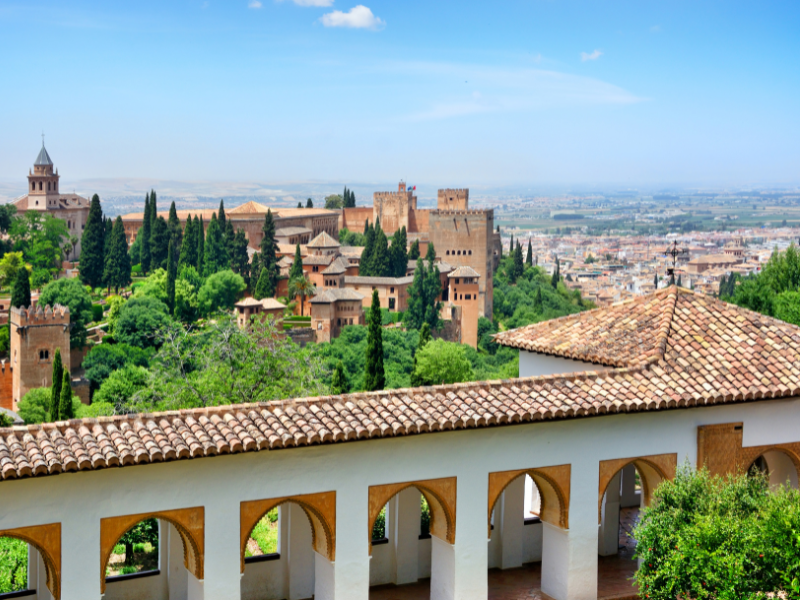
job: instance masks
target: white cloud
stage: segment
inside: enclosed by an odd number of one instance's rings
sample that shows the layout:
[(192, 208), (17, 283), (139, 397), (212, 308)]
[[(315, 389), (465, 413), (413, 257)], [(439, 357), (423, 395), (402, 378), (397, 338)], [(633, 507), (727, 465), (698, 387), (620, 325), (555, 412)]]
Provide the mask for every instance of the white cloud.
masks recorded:
[(591, 53), (581, 52), (581, 60), (584, 61), (592, 60), (596, 60), (603, 54), (600, 50), (596, 49)]
[(294, 3), (299, 6), (325, 7), (328, 7), (333, 5), (334, 0), (293, 0)]
[(368, 7), (362, 5), (358, 5), (346, 12), (336, 10), (323, 16), (320, 20), (325, 27), (336, 27), (359, 28), (377, 30), (385, 27), (385, 21), (375, 16)]
[(262, 2), (258, 0), (251, 0), (248, 4), (248, 8), (253, 9), (258, 9), (262, 8)]

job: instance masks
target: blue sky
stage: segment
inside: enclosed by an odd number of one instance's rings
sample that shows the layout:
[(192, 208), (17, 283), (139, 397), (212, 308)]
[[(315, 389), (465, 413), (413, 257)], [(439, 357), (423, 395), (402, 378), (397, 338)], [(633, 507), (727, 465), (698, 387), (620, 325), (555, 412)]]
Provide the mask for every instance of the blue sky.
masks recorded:
[(60, 171), (74, 178), (149, 177), (178, 180), (300, 181), (313, 180), (360, 182), (406, 180), (448, 186), (488, 184), (645, 185), (768, 185), (800, 182), (800, 3), (760, 1), (585, 2), (548, 0), (477, 2), (393, 0), (276, 0), (76, 1), (0, 0), (0, 178), (17, 178), (29, 168), (38, 150), (41, 129)]

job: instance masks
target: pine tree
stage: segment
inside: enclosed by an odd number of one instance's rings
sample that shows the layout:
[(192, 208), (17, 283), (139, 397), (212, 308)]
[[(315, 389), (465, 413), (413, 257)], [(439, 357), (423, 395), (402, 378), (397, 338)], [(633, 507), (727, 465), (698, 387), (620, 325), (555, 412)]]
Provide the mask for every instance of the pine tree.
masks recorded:
[(372, 261), (375, 244), (376, 230), (379, 226), (379, 219), (376, 223), (375, 227), (373, 227), (367, 222), (365, 226), (365, 245), (361, 255), (359, 267), (359, 276), (369, 276), (373, 275), (372, 270)]
[(14, 282), (11, 294), (11, 307), (23, 307), (27, 308), (31, 306), (31, 296), (29, 274), (27, 268), (23, 267), (18, 270)]
[(140, 262), (143, 274), (149, 273), (151, 262), (150, 242), (151, 234), (151, 212), (150, 193), (146, 195), (142, 226), (137, 235), (140, 240)]
[(175, 286), (177, 266), (175, 259), (174, 245), (170, 244), (168, 249), (167, 272), (166, 289), (167, 301), (167, 305), (170, 315), (174, 314), (175, 302)]
[(69, 370), (64, 370), (63, 375), (60, 393), (59, 412), (59, 420), (64, 421), (76, 418), (73, 411), (72, 400), (71, 378)]
[(551, 286), (555, 289), (557, 289), (558, 283), (560, 279), (560, 265), (558, 257), (556, 257), (554, 271), (551, 280)]
[(152, 229), (150, 244), (151, 260), (151, 269), (153, 270), (166, 267), (168, 249), (170, 244), (169, 227), (163, 216), (158, 216)]
[(92, 199), (86, 223), (81, 238), (80, 275), (83, 283), (94, 288), (102, 286), (104, 265), (105, 233), (105, 225), (99, 197), (96, 193)]
[(196, 230), (198, 224), (190, 215), (187, 220), (180, 249), (178, 264), (179, 269), (185, 266), (192, 266), (197, 268), (197, 248), (198, 244)]
[(530, 239), (529, 238), (527, 248), (526, 265), (529, 266), (533, 266), (533, 261), (532, 244)]
[(383, 352), (380, 301), (377, 289), (373, 291), (370, 313), (366, 355), (365, 378), (365, 391), (372, 391), (383, 390), (385, 383), (385, 377), (383, 359)]
[(331, 382), (331, 393), (335, 395), (347, 393), (349, 390), (349, 386), (342, 361), (339, 359), (332, 373)]
[(212, 218), (208, 230), (204, 246), (204, 257), (203, 262), (204, 276), (207, 277), (217, 272), (228, 268), (229, 263), (225, 246), (225, 241), (216, 214), (212, 214)]
[(289, 276), (289, 281), (299, 278), (303, 277), (303, 263), (299, 244), (297, 244), (294, 259), (290, 269)]
[(109, 288), (114, 287), (118, 293), (120, 287), (125, 287), (131, 283), (131, 263), (122, 219), (118, 216), (114, 223), (109, 243), (108, 253), (106, 259), (104, 278), (105, 285)]
[(314, 207), (313, 203), (312, 198), (309, 197), (307, 200), (306, 204), (306, 208), (312, 208)]
[(168, 219), (168, 226), (171, 244), (174, 247), (175, 255), (178, 256), (182, 243), (183, 234), (179, 218), (178, 219), (175, 203), (173, 200), (170, 207)]
[(418, 239), (413, 241), (408, 252), (408, 260), (415, 260), (419, 259), (420, 255), (419, 243)]
[(60, 400), (63, 376), (64, 372), (60, 349), (56, 347), (52, 368), (52, 377), (50, 405), (49, 410), (51, 417), (51, 421), (58, 421), (60, 412)]
[(427, 248), (425, 259), (429, 264), (429, 271), (435, 261), (436, 257), (436, 253), (434, 245), (432, 242), (429, 242)]
[(381, 228), (377, 228), (373, 253), (371, 259), (370, 274), (375, 277), (385, 277), (391, 275), (391, 268), (387, 237)]
[(198, 225), (196, 229), (197, 243), (198, 241), (197, 252), (197, 273), (202, 275), (204, 266), (204, 248), (205, 232), (202, 214), (199, 218)]

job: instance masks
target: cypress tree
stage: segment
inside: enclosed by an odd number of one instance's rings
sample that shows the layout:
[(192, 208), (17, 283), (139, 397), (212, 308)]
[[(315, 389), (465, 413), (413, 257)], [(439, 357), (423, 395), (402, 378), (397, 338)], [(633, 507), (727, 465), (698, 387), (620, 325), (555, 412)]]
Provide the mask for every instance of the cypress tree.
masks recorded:
[(531, 240), (529, 239), (527, 247), (526, 265), (529, 266), (533, 266), (533, 262), (532, 245)]
[(683, 287), (682, 282), (682, 276), (680, 273), (678, 276), (677, 283), (677, 287)]
[(424, 321), (425, 311), (424, 284), (426, 277), (426, 272), (424, 260), (418, 260), (415, 269), (412, 283), (408, 290), (407, 309), (404, 318), (404, 323), (408, 329), (420, 329)]
[(224, 269), (228, 268), (228, 259), (225, 247), (223, 234), (220, 228), (218, 219), (216, 214), (212, 214), (212, 218), (208, 228), (207, 237), (204, 244), (203, 272), (206, 277)]
[(230, 261), (231, 269), (236, 273), (242, 276), (245, 282), (249, 287), (250, 275), (250, 263), (247, 250), (248, 246), (247, 238), (243, 229), (237, 229), (231, 249), (231, 257)]
[(424, 383), (418, 375), (417, 372), (417, 353), (424, 348), (427, 343), (431, 341), (430, 327), (426, 321), (422, 326), (419, 333), (419, 341), (414, 355), (413, 366), (411, 376), (411, 386), (420, 386)]
[(378, 228), (376, 232), (373, 253), (371, 258), (370, 275), (377, 277), (385, 277), (391, 275), (391, 266), (388, 245), (388, 241), (385, 234), (381, 228)]
[(427, 272), (424, 280), (423, 295), (425, 306), (424, 320), (427, 322), (432, 330), (437, 328), (439, 323), (439, 313), (441, 309), (442, 303), (436, 301), (442, 290), (440, 272), (438, 268), (434, 263), (435, 255), (435, 250), (432, 243), (428, 245), (427, 260)]
[(60, 393), (59, 412), (59, 420), (67, 420), (75, 418), (73, 410), (72, 401), (71, 376), (69, 370), (64, 370), (63, 375)]
[(289, 276), (289, 281), (299, 278), (303, 276), (303, 265), (301, 253), (299, 244), (297, 244), (294, 259), (290, 269)]
[(140, 242), (140, 262), (143, 274), (147, 274), (150, 270), (151, 258), (150, 248), (151, 226), (151, 210), (150, 195), (149, 192), (146, 196), (142, 227), (140, 229), (138, 235)]
[(156, 219), (152, 230), (150, 246), (151, 258), (151, 269), (166, 268), (167, 255), (170, 242), (169, 227), (165, 219), (161, 215)]
[[(372, 270), (372, 260), (375, 244), (375, 237), (376, 231), (368, 222), (365, 226), (365, 246), (360, 258), (359, 271), (359, 276), (368, 276), (373, 275)], [(379, 227), (379, 221), (376, 221), (376, 227)]]
[(556, 257), (555, 266), (552, 276), (551, 281), (551, 286), (555, 289), (557, 289), (557, 286), (560, 279), (560, 265), (558, 257)]
[(168, 221), (168, 226), (171, 243), (174, 248), (176, 257), (181, 247), (183, 234), (179, 218), (178, 219), (175, 203), (173, 200), (170, 207)]
[(217, 217), (221, 232), (226, 232), (227, 221), (224, 206), (224, 200), (221, 198), (217, 216)]
[(105, 226), (99, 197), (96, 193), (92, 198), (86, 224), (81, 237), (80, 274), (83, 283), (93, 288), (100, 287), (103, 281), (105, 238)]
[(11, 306), (16, 307), (24, 307), (26, 308), (31, 306), (31, 298), (29, 274), (28, 269), (24, 266), (18, 270), (12, 287), (11, 298)]
[(385, 384), (385, 377), (383, 359), (383, 349), (382, 338), (381, 315), (379, 295), (377, 289), (373, 291), (370, 313), (366, 355), (365, 380), (365, 391), (372, 391), (382, 390)]
[(113, 286), (118, 294), (120, 287), (124, 287), (130, 284), (131, 280), (131, 263), (122, 219), (118, 216), (115, 220), (110, 238), (104, 273), (104, 281), (106, 286), (110, 288)]
[(313, 203), (312, 198), (309, 197), (307, 200), (306, 204), (306, 208), (312, 208), (314, 207)]
[(408, 260), (416, 260), (420, 258), (419, 240), (415, 240), (412, 243), (408, 252)]
[(516, 281), (523, 274), (524, 270), (524, 262), (523, 262), (521, 245), (518, 242), (513, 254), (513, 267), (514, 273), (513, 280)]
[(427, 248), (425, 259), (429, 264), (429, 270), (431, 269), (436, 257), (436, 253), (434, 245), (432, 242), (429, 242)]
[(234, 251), (235, 233), (231, 220), (227, 220), (224, 231), (223, 239), (229, 268), (233, 271), (233, 263), (234, 259), (233, 255)]
[(302, 203), (303, 202), (299, 201), (298, 202), (297, 208), (300, 209), (304, 208), (302, 207)]
[(509, 254), (513, 253), (515, 249), (514, 242), (514, 238), (513, 234), (511, 234), (510, 241), (509, 250)]
[(345, 373), (343, 364), (341, 360), (339, 360), (334, 368), (331, 379), (331, 393), (336, 395), (346, 393), (349, 391), (349, 384)]
[(155, 225), (156, 221), (158, 217), (157, 204), (156, 192), (151, 188), (150, 197), (150, 205), (151, 209), (150, 212), (150, 221), (151, 232)]
[(190, 214), (187, 220), (180, 249), (178, 264), (179, 269), (184, 266), (192, 266), (197, 268), (197, 248), (198, 244), (197, 240), (196, 231), (197, 224)]
[(274, 288), (271, 287), (271, 278), (268, 267), (262, 267), (260, 271), (254, 291), (254, 297), (258, 300), (265, 298), (272, 297), (275, 292)]
[(175, 302), (175, 285), (177, 266), (174, 257), (175, 256), (174, 247), (171, 243), (168, 249), (167, 272), (166, 288), (167, 300), (167, 304), (170, 315), (174, 314)]
[(659, 280), (658, 275), (656, 272), (654, 275), (654, 286), (657, 291), (658, 288), (658, 284)]
[(266, 277), (264, 284), (261, 288), (261, 293), (266, 294), (261, 297), (273, 297), (277, 288), (279, 269), (277, 265), (277, 244), (275, 238), (275, 225), (271, 210), (268, 209), (262, 229), (262, 239), (260, 245), (260, 259), (261, 261), (258, 281), (260, 285), (262, 275)]
[(199, 225), (196, 229), (197, 243), (198, 241), (197, 250), (197, 270), (199, 274), (203, 274), (204, 264), (204, 258), (205, 254), (204, 249), (205, 233), (203, 217), (201, 215), (198, 222), (198, 217), (195, 218)]
[(392, 243), (389, 249), (390, 276), (395, 277), (405, 277), (408, 263), (408, 254), (406, 249), (407, 241), (406, 229), (403, 227), (396, 231), (392, 237)]
[(50, 406), (49, 410), (52, 422), (59, 420), (60, 408), (60, 401), (63, 376), (64, 372), (60, 349), (56, 348), (52, 368), (52, 377)]

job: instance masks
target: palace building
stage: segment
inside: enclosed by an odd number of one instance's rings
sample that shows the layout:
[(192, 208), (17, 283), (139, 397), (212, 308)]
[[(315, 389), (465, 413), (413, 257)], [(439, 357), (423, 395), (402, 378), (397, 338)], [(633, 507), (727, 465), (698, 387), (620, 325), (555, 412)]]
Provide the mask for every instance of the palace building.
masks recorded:
[[(757, 462), (768, 472), (770, 483), (798, 485), (800, 450), (800, 328), (675, 286), (627, 302), (498, 334), (495, 341), (520, 351), (520, 377), (512, 379), (98, 418), (0, 429), (0, 535), (25, 540), (31, 551), (30, 598), (74, 600), (145, 598), (161, 600), (272, 600), (313, 597), (319, 600), (376, 600), (396, 597), (438, 600), (495, 600), (516, 584), (520, 594), (564, 600), (637, 597), (629, 579), (637, 567), (629, 548), (621, 547), (627, 516), (652, 502), (654, 488), (686, 462), (720, 474), (740, 471)], [(158, 570), (107, 579), (105, 567), (121, 535), (147, 517), (160, 522)], [(278, 548), (272, 555), (248, 556), (247, 548), (254, 525), (278, 506)], [(372, 525), (385, 514), (384, 538), (376, 538)], [(429, 508), (430, 520), (421, 519), (421, 500)]]
[(76, 244), (66, 258), (78, 261), (80, 254), (80, 239), (87, 220), (90, 206), (89, 200), (74, 193), (65, 193), (61, 191), (60, 176), (43, 143), (42, 147), (28, 176), (28, 192), (12, 202), (20, 216), (28, 211), (37, 211), (49, 214), (65, 222), (70, 235), (77, 238)]

